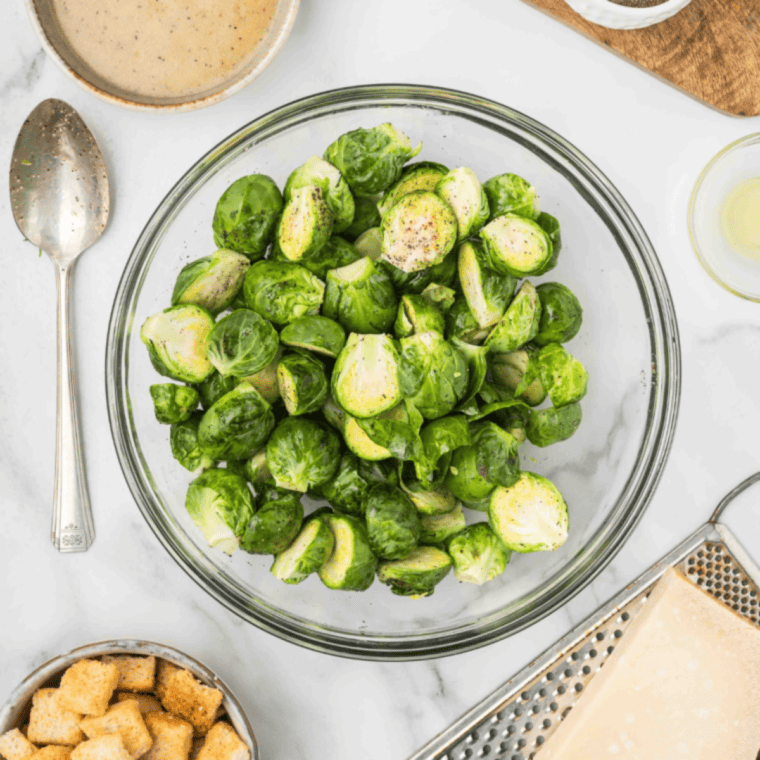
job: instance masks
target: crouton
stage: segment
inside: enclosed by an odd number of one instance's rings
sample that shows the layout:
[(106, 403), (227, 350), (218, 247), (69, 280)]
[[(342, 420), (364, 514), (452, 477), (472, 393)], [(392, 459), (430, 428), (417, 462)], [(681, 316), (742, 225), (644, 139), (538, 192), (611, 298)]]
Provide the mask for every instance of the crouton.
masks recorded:
[(33, 696), (28, 733), (28, 740), (36, 744), (53, 744), (74, 746), (84, 739), (84, 735), (78, 725), (82, 717), (81, 713), (76, 712), (63, 705), (60, 699), (60, 689), (46, 688), (36, 691)]
[(102, 716), (106, 711), (113, 693), (119, 680), (119, 669), (115, 663), (104, 663), (94, 660), (83, 659), (70, 666), (62, 675), (60, 685), (60, 697), (62, 705), (85, 715)]
[(119, 734), (111, 734), (84, 741), (73, 749), (70, 760), (132, 760), (131, 756), (127, 751)]
[(178, 672), (181, 668), (165, 660), (159, 659), (157, 663), (157, 667), (155, 688), (155, 692), (160, 701), (163, 699), (169, 680), (174, 673)]
[(18, 728), (14, 728), (0, 736), (0, 755), (7, 760), (23, 760), (35, 753), (36, 749), (35, 745), (30, 742)]
[(164, 708), (169, 712), (189, 721), (200, 735), (205, 735), (216, 720), (223, 697), (221, 690), (202, 685), (186, 670), (181, 670), (174, 673), (169, 680), (162, 701)]
[(122, 702), (126, 700), (133, 700), (137, 702), (140, 713), (144, 715), (149, 712), (162, 712), (163, 708), (158, 699), (151, 695), (128, 692), (116, 692), (115, 697), (117, 702)]
[(152, 739), (140, 712), (137, 700), (126, 700), (113, 705), (103, 716), (83, 718), (80, 722), (80, 727), (90, 739), (109, 734), (118, 734), (122, 739), (124, 746), (133, 758), (139, 758), (149, 749), (152, 743)]
[(73, 748), (69, 746), (55, 745), (48, 745), (38, 750), (35, 754), (33, 760), (70, 760), (71, 755)]
[(145, 720), (153, 741), (151, 748), (144, 756), (142, 760), (188, 760), (193, 736), (193, 727), (190, 723), (172, 715), (162, 712), (145, 714)]
[(240, 738), (234, 729), (226, 722), (217, 722), (211, 728), (206, 735), (204, 743), (198, 755), (197, 760), (248, 760), (250, 753), (249, 748)]
[(116, 688), (136, 692), (147, 692), (153, 690), (155, 684), (156, 660), (155, 656), (116, 656), (106, 655), (101, 658), (101, 662), (108, 663), (113, 662), (119, 670), (119, 680)]

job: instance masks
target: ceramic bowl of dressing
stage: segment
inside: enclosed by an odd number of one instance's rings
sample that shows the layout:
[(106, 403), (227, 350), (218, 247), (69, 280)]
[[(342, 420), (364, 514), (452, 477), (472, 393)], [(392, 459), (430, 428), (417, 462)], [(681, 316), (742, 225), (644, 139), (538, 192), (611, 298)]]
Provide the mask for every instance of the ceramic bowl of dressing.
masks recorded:
[(212, 105), (242, 89), (262, 72), (281, 48), (290, 33), (300, 0), (250, 0), (244, 7), (238, 2), (220, 3), (213, 14), (202, 0), (157, 5), (139, 0), (25, 0), (31, 22), (45, 50), (63, 71), (88, 91), (114, 104), (132, 109), (158, 111), (187, 111)]

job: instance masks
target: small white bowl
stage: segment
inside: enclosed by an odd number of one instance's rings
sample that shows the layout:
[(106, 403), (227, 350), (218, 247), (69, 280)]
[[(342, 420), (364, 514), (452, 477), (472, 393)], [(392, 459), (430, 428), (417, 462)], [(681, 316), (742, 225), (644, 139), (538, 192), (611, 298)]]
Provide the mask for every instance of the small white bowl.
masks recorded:
[(569, 6), (586, 19), (596, 24), (613, 29), (635, 29), (644, 28), (661, 22), (675, 15), (689, 4), (692, 0), (667, 0), (659, 5), (648, 7), (634, 7), (619, 5), (609, 0), (565, 0)]

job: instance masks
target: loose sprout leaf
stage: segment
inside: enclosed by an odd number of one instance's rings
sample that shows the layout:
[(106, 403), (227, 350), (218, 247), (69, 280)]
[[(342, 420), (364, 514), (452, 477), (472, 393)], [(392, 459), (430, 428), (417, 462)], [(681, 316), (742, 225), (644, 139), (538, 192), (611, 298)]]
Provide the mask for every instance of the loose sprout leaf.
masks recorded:
[(484, 420), (474, 424), (471, 429), (473, 445), (476, 451), (477, 464), (478, 472), (489, 482), (502, 486), (509, 486), (516, 482), (520, 472), (519, 459), (519, 444), (514, 436), (490, 420)]

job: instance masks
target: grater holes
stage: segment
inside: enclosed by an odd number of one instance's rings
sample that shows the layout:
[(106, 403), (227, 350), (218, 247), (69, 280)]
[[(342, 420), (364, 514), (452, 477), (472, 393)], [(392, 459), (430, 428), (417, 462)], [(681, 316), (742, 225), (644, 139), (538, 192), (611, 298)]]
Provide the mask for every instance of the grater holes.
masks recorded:
[(488, 735), (488, 739), (489, 741), (493, 741), (498, 735), (498, 731), (495, 729), (491, 729)]

